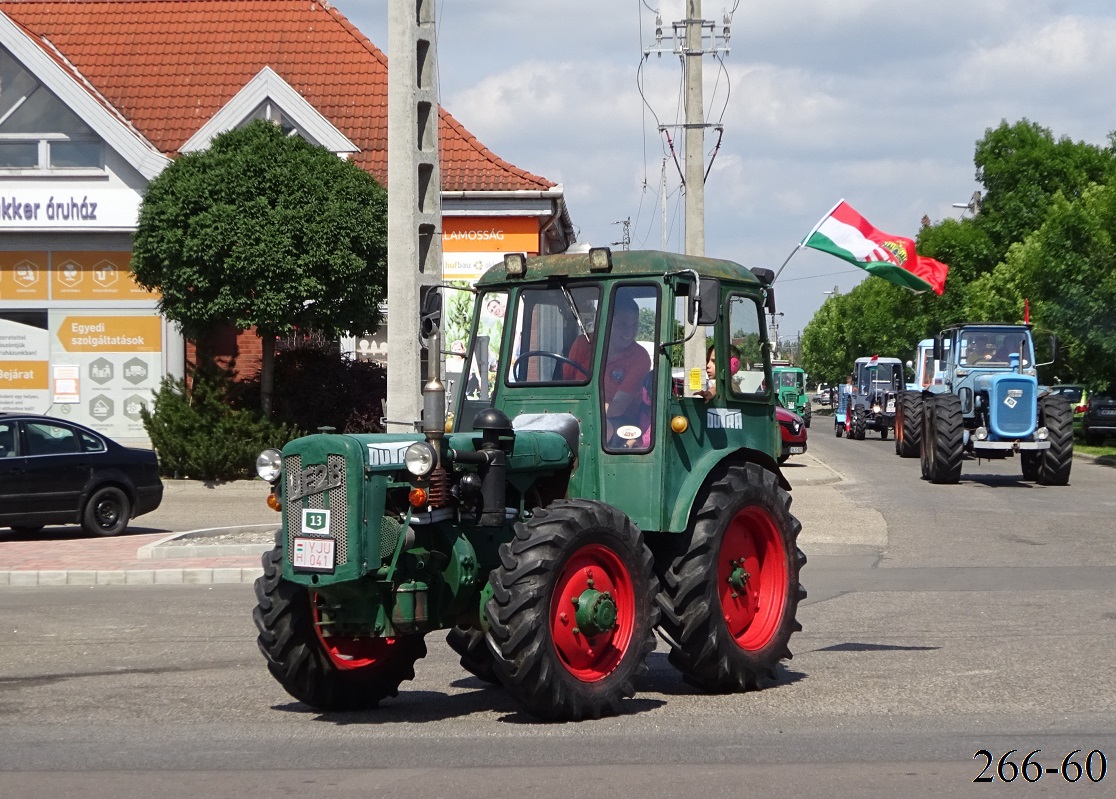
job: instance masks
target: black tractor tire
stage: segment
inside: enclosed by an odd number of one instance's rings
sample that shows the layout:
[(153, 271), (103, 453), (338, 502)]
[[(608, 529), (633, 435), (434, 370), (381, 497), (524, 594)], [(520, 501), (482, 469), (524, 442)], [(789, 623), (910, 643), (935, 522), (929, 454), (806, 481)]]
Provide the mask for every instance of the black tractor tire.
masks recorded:
[(865, 439), (866, 423), (865, 415), (862, 409), (858, 407), (852, 411), (851, 423), (849, 434), (850, 439), (861, 441)]
[(715, 470), (697, 500), (690, 524), (660, 582), (661, 632), (671, 647), (669, 659), (689, 684), (714, 692), (732, 692), (760, 688), (776, 678), (776, 667), (780, 660), (792, 658), (788, 639), (802, 628), (796, 618), (798, 603), (807, 596), (798, 579), (806, 558), (795, 542), (802, 526), (789, 510), (791, 499), (772, 473), (753, 463), (722, 467)]
[(126, 529), (130, 518), (131, 506), (128, 498), (123, 490), (115, 486), (105, 486), (95, 490), (86, 503), (82, 516), (82, 528), (87, 534), (107, 537), (119, 535)]
[(812, 409), (810, 403), (807, 403), (804, 409), (804, 414), (802, 414), (804, 424), (807, 429), (811, 427), (812, 413)]
[(1025, 451), (1020, 451), (1021, 469), (1023, 480), (1034, 481), (1038, 479), (1038, 466), (1040, 453), (1035, 451)]
[(484, 682), (498, 685), (499, 681), (493, 667), (493, 656), (487, 645), (484, 632), (478, 629), (457, 626), (448, 631), (446, 640), (449, 645), (460, 657), (460, 664), (464, 669)]
[(839, 422), (835, 421), (835, 435), (837, 438), (841, 438), (844, 432), (844, 426)]
[(918, 457), (920, 452), (923, 424), (923, 406), (922, 397), (918, 392), (910, 391), (900, 392), (897, 402), (895, 428), (895, 450), (897, 455), (904, 458)]
[(400, 683), (414, 678), (414, 663), (426, 655), (427, 649), (421, 635), (400, 636), (393, 639), (379, 638), (345, 639), (335, 637), (323, 638), (318, 628), (314, 594), (307, 588), (282, 579), (282, 552), (277, 531), (275, 548), (262, 555), (263, 574), (256, 579), (254, 587), (258, 603), (252, 614), (259, 633), (256, 643), (266, 659), (269, 672), (292, 697), (313, 708), (325, 711), (353, 711), (375, 707), (383, 698), (397, 696)]
[(958, 482), (961, 474), (963, 457), (963, 417), (959, 398), (951, 393), (930, 397), (925, 407), (924, 423), (925, 427), (921, 442), (921, 455), (922, 477), (936, 484), (953, 484)]
[(603, 503), (582, 499), (560, 500), (534, 512), (531, 519), (516, 524), (514, 538), (499, 547), (500, 564), (489, 576), (493, 594), (485, 608), (489, 623), (487, 642), (494, 655), (493, 667), (501, 683), (532, 714), (548, 719), (577, 720), (621, 712), (623, 699), (634, 696), (636, 680), (647, 671), (646, 657), (655, 647), (654, 629), (660, 615), (655, 599), (658, 589), (651, 555), (638, 528), (621, 511)]
[(880, 436), (881, 440), (887, 440), (888, 436), (888, 428), (885, 424), (880, 430)]
[(1039, 451), (1036, 480), (1040, 485), (1063, 486), (1068, 485), (1073, 459), (1073, 442), (1072, 411), (1067, 399), (1062, 396), (1049, 395), (1039, 399), (1039, 424), (1047, 428), (1051, 445), (1049, 449)]

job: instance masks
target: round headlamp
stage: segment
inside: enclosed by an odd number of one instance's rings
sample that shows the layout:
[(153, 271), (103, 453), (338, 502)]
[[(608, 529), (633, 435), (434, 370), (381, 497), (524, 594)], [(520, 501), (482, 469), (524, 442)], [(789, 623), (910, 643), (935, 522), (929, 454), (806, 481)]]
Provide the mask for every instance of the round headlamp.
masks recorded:
[(270, 483), (274, 483), (279, 478), (282, 464), (282, 459), (281, 452), (273, 447), (262, 452), (257, 456), (256, 463), (256, 470), (259, 477)]
[(404, 465), (411, 474), (417, 477), (424, 477), (431, 473), (437, 460), (437, 455), (433, 447), (428, 442), (416, 442), (408, 447), (404, 453)]

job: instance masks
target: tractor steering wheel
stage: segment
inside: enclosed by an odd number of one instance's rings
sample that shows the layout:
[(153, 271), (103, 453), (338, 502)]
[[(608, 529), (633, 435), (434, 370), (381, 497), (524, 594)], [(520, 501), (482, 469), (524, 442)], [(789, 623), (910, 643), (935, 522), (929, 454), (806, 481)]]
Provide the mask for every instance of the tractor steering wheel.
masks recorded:
[(525, 366), (528, 359), (532, 357), (545, 357), (553, 359), (564, 365), (570, 365), (582, 373), (587, 378), (591, 377), (589, 371), (579, 363), (567, 357), (552, 352), (540, 350), (530, 350), (520, 354), (516, 361), (515, 370), (515, 374), (516, 380), (521, 382), (525, 380)]

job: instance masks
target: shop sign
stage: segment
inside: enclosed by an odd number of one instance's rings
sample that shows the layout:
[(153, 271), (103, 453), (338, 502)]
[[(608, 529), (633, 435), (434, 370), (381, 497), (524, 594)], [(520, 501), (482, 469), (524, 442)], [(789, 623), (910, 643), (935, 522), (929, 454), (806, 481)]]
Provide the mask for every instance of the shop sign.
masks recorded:
[(57, 188), (10, 188), (0, 193), (0, 229), (135, 229), (141, 198), (139, 193), (129, 189), (93, 189), (69, 190), (61, 186)]

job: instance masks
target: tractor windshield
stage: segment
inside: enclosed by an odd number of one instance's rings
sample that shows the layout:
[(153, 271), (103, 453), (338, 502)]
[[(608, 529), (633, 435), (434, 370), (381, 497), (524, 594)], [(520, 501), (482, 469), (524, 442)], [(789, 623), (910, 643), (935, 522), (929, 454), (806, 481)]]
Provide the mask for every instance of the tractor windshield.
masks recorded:
[(1011, 356), (1015, 354), (1021, 358), (1021, 365), (1025, 367), (1030, 366), (1034, 361), (1029, 333), (1026, 329), (1018, 328), (997, 329), (993, 328), (963, 329), (959, 335), (959, 355), (961, 364), (971, 367), (994, 367), (1001, 368), (1011, 366)]
[(555, 287), (526, 288), (519, 293), (513, 325), (512, 342), (512, 358), (506, 379), (509, 386), (548, 384), (584, 384), (590, 381), (596, 334), (596, 313), (600, 296), (599, 285), (568, 288), (563, 286)]

